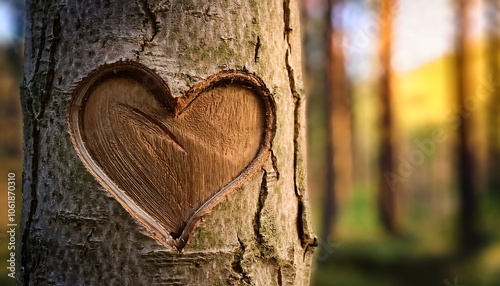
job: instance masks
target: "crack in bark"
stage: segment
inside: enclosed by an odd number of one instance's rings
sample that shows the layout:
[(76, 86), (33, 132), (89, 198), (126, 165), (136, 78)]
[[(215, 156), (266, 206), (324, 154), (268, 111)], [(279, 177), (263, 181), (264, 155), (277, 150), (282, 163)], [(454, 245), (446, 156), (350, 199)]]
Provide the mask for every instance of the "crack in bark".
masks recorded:
[(306, 210), (306, 203), (304, 186), (300, 186), (298, 180), (299, 180), (298, 175), (299, 169), (301, 168), (298, 156), (300, 149), (300, 132), (301, 124), (300, 120), (303, 101), (296, 87), (296, 83), (294, 71), (289, 58), (292, 51), (290, 40), (290, 35), (292, 31), (290, 23), (290, 0), (283, 0), (283, 6), (284, 36), (288, 47), (285, 54), (285, 63), (288, 76), (289, 86), (292, 96), (294, 104), (294, 136), (293, 134), (294, 154), (293, 162), (294, 166), (294, 188), (298, 201), (297, 226), (299, 238), (304, 251), (303, 256), (304, 262), (308, 253), (313, 253), (318, 244), (317, 239), (309, 228), (309, 215)]
[[(31, 177), (30, 192), (31, 200), (24, 230), (21, 240), (21, 266), (26, 268), (29, 253), (28, 248), (28, 242), (34, 217), (38, 207), (38, 197), (37, 193), (39, 161), (40, 151), (41, 146), (40, 139), (41, 132), (40, 129), (40, 122), (43, 118), (47, 106), (50, 99), (51, 91), (53, 86), (55, 69), (55, 55), (60, 39), (61, 24), (59, 12), (56, 12), (52, 25), (52, 35), (49, 52), (49, 59), (45, 76), (41, 73), (40, 79), (28, 84), (29, 88), (23, 87), (24, 92), (29, 91), (30, 94), (26, 100), (25, 108), (27, 112), (33, 118), (31, 124), (31, 131), (32, 145), (30, 149), (32, 150), (31, 157)], [(40, 38), (40, 44), (36, 60), (34, 78), (38, 79), (40, 64), (46, 40), (46, 20), (45, 18), (48, 13), (44, 12), (42, 22), (42, 34)], [(24, 269), (23, 277), (24, 283), (28, 282), (31, 274), (40, 265), (36, 262), (31, 270)], [(34, 102), (33, 97), (40, 91), (42, 81), (44, 84), (40, 94), (40, 108), (36, 114), (34, 107)]]
[(85, 243), (83, 245), (83, 256), (86, 257), (89, 250), (93, 249), (92, 247), (93, 241), (90, 240), (93, 235), (95, 228), (92, 228), (90, 232), (87, 236)]
[(299, 145), (301, 124), (300, 121), (300, 114), (303, 102), (301, 97), (297, 90), (294, 71), (289, 60), (290, 50), (287, 50), (285, 56), (285, 62), (288, 75), (289, 85), (295, 107), (294, 112), (294, 133), (293, 137), (294, 151), (294, 156), (293, 160), (294, 168), (294, 187), (298, 202), (297, 226), (298, 232), (304, 252), (304, 260), (306, 255), (306, 254), (314, 250), (318, 243), (316, 238), (309, 230), (308, 215), (306, 211), (306, 205), (304, 196), (306, 191), (298, 184), (298, 174), (300, 166), (298, 155), (300, 151), (300, 143)]
[(239, 237), (237, 237), (240, 247), (238, 248), (234, 254), (234, 258), (231, 264), (231, 267), (234, 272), (239, 277), (239, 281), (237, 282), (243, 282), (252, 285), (251, 277), (244, 270), (242, 264), (241, 264), (244, 258), (244, 254), (246, 250), (246, 247), (243, 242)]
[(278, 274), (277, 281), (279, 286), (282, 286), (283, 284), (283, 277), (282, 270), (281, 266), (279, 267), (278, 268)]
[(284, 30), (283, 34), (284, 38), (286, 40), (288, 47), (288, 49), (291, 53), (291, 45), (289, 40), (290, 36), (290, 32), (291, 33), (293, 29), (290, 26), (290, 16), (291, 12), (290, 7), (290, 0), (284, 0), (283, 3), (283, 8), (284, 12), (283, 14)]
[(288, 75), (289, 85), (290, 91), (292, 95), (294, 104), (294, 133), (293, 137), (294, 149), (294, 157), (293, 161), (294, 165), (294, 178), (295, 190), (296, 196), (300, 198), (303, 194), (299, 187), (297, 183), (298, 161), (299, 144), (300, 126), (299, 120), (302, 101), (301, 98), (296, 89), (296, 87), (294, 71), (290, 64), (289, 59), (289, 50), (287, 50), (285, 57), (286, 68)]
[(136, 59), (139, 60), (140, 56), (140, 54), (144, 52), (147, 45), (152, 43), (158, 33), (159, 29), (158, 21), (156, 15), (151, 9), (149, 4), (149, 0), (144, 0), (142, 3), (142, 9), (146, 16), (146, 18), (144, 22), (144, 25), (148, 23), (148, 21), (151, 29), (152, 29), (151, 36), (147, 39), (145, 35), (141, 45), (140, 43), (140, 48), (136, 53)]
[(259, 58), (259, 51), (261, 47), (261, 43), (260, 38), (261, 37), (257, 36), (257, 41), (255, 47), (254, 58), (254, 62), (257, 63)]
[(301, 240), (301, 244), (304, 250), (303, 255), (303, 261), (305, 261), (307, 253), (313, 253), (319, 245), (318, 241), (315, 235), (310, 233), (306, 230), (308, 229), (307, 224), (309, 223), (307, 215), (305, 211), (305, 205), (304, 200), (300, 199), (298, 206), (298, 218), (297, 222), (298, 232)]
[(276, 174), (276, 180), (279, 180), (280, 178), (280, 173), (278, 169), (278, 160), (274, 153), (275, 152), (271, 149), (270, 151), (271, 155), (271, 159), (273, 168)]
[(277, 261), (273, 255), (276, 251), (273, 245), (270, 245), (264, 236), (263, 232), (262, 213), (265, 206), (269, 191), (270, 186), (276, 184), (276, 175), (274, 171), (269, 172), (264, 168), (261, 169), (264, 171), (263, 175), (257, 208), (253, 224), (254, 226), (254, 238), (258, 249), (260, 254), (260, 258), (269, 261)]
[(314, 253), (315, 249), (319, 246), (319, 243), (316, 237), (314, 237), (309, 241), (304, 248), (303, 257), (303, 261), (305, 261), (307, 257), (306, 258), (307, 254), (311, 254)]
[(267, 171), (263, 168), (263, 175), (257, 208), (257, 209), (254, 220), (254, 230), (255, 238), (260, 250), (260, 246), (265, 243), (264, 238), (261, 232), (261, 214), (265, 204), (268, 195), (267, 178)]

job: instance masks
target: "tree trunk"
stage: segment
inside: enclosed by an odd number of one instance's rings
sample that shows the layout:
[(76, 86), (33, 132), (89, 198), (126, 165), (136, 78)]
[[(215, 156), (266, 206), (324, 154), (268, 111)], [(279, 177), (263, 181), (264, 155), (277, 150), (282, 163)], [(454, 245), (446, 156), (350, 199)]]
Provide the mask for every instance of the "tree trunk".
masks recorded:
[[(294, 2), (258, 1), (111, 1), (82, 2), (28, 1), (25, 60), (25, 75), (21, 98), (24, 118), (23, 210), (21, 232), (21, 269), (18, 273), (18, 283), (26, 285), (308, 285), (312, 256), (316, 243), (309, 220), (305, 169), (305, 106), (301, 75), (301, 49), (298, 5)], [(88, 172), (71, 143), (66, 116), (76, 86), (96, 68), (120, 61), (135, 61), (153, 70), (167, 83), (173, 97), (178, 97), (198, 82), (224, 70), (238, 70), (254, 74), (267, 86), (276, 106), (276, 128), (269, 155), (264, 163), (249, 180), (218, 204), (202, 218), (182, 252), (158, 243), (147, 229), (124, 209), (120, 203)]]
[[(488, 150), (487, 163), (487, 187), (489, 192), (496, 195), (500, 195), (500, 179), (498, 175), (500, 168), (500, 132), (498, 127), (500, 126), (500, 89), (497, 84), (492, 85), (493, 90), (489, 100), (487, 112), (487, 137), (487, 146)], [(496, 0), (489, 0), (487, 3), (486, 15), (488, 23), (487, 28), (487, 59), (486, 74), (493, 80), (498, 80), (500, 77), (500, 69), (498, 56), (500, 49), (500, 19), (499, 15), (500, 11), (500, 3)]]
[(380, 170), (379, 179), (379, 184), (378, 205), (382, 223), (386, 231), (392, 233), (396, 231), (396, 221), (395, 198), (396, 191), (390, 180), (390, 176), (394, 173), (394, 143), (392, 105), (391, 76), (392, 35), (393, 9), (396, 3), (394, 0), (382, 0), (381, 5), (381, 39), (380, 56), (381, 66), (380, 89), (380, 141), (379, 166)]
[(351, 138), (351, 118), (350, 103), (347, 88), (347, 81), (345, 67), (343, 48), (343, 33), (341, 25), (335, 25), (335, 22), (339, 23), (342, 20), (335, 17), (341, 17), (341, 10), (344, 4), (344, 0), (330, 0), (328, 4), (328, 25), (329, 29), (328, 34), (327, 48), (328, 52), (328, 93), (326, 102), (328, 118), (327, 125), (328, 123), (327, 169), (328, 173), (327, 190), (326, 198), (324, 202), (324, 213), (323, 240), (328, 241), (334, 228), (334, 224), (336, 213), (340, 205), (346, 202), (352, 187), (352, 161)]
[(460, 245), (462, 251), (468, 251), (472, 249), (477, 242), (476, 213), (477, 215), (477, 200), (475, 178), (475, 173), (476, 167), (474, 155), (474, 146), (472, 142), (471, 133), (472, 124), (470, 118), (470, 111), (466, 110), (469, 86), (467, 74), (468, 69), (467, 52), (467, 40), (470, 34), (469, 11), (472, 1), (466, 0), (461, 0), (457, 2), (457, 25), (455, 49), (456, 57), (456, 99), (461, 112), (460, 121), (457, 132), (457, 169), (459, 209), (458, 223), (460, 231)]

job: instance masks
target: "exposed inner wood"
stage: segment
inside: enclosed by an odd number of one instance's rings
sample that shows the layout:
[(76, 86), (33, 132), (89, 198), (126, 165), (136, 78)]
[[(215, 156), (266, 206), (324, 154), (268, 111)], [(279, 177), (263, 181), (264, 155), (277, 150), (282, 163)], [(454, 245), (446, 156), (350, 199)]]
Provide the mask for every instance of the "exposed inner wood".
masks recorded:
[[(166, 89), (162, 93), (145, 87), (144, 80), (124, 73), (95, 75), (98, 79), (87, 84), (76, 96), (69, 119), (70, 125), (76, 121), (73, 133), (73, 139), (80, 156), (94, 175), (120, 202), (138, 220), (157, 236), (157, 232), (169, 234), (174, 240), (174, 245), (180, 249), (187, 243), (189, 233), (202, 215), (217, 203), (221, 198), (239, 186), (261, 166), (269, 148), (274, 117), (268, 95), (239, 81), (225, 81), (214, 84), (200, 84), (171, 106), (166, 102), (175, 102)], [(160, 240), (169, 239), (162, 234)], [(160, 99), (167, 99), (163, 104)]]

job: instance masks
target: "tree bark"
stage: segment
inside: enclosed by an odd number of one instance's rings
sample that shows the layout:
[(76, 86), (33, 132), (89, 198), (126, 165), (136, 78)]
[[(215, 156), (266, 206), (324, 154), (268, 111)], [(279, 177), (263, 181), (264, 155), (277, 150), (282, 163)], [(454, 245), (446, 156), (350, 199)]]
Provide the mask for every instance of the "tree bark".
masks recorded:
[[(305, 102), (302, 82), (299, 13), (297, 3), (292, 1), (152, 1), (108, 1), (28, 1), (25, 60), (25, 76), (21, 95), (24, 129), (23, 210), (22, 218), (19, 283), (26, 285), (308, 285), (312, 256), (317, 242), (311, 230), (307, 198), (305, 164)], [(201, 221), (182, 253), (160, 246), (91, 175), (84, 167), (71, 143), (66, 120), (67, 109), (75, 86), (90, 72), (102, 65), (131, 59), (155, 70), (167, 83), (175, 98), (197, 82), (223, 70), (246, 70), (260, 77), (274, 98), (276, 106), (276, 132), (268, 159), (262, 168), (243, 186), (215, 207)]]

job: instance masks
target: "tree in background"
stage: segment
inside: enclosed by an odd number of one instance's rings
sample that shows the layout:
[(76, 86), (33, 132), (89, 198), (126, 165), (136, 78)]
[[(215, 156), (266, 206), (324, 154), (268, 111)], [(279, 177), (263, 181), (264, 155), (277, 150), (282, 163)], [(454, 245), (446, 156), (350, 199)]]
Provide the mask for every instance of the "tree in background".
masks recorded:
[(464, 115), (463, 110), (467, 105), (467, 98), (469, 89), (469, 82), (467, 74), (468, 70), (468, 54), (467, 43), (470, 33), (469, 13), (472, 2), (471, 0), (458, 0), (457, 3), (455, 46), (455, 59), (456, 101), (460, 115), (458, 121), (456, 153), (457, 155), (456, 169), (457, 175), (459, 207), (459, 214), (458, 218), (460, 246), (463, 251), (469, 250), (476, 244), (476, 225), (477, 203), (475, 176), (476, 166), (474, 156), (474, 147), (472, 143), (471, 132), (472, 123), (469, 116)]
[(381, 66), (381, 71), (379, 83), (380, 101), (380, 113), (379, 122), (380, 128), (379, 163), (379, 183), (378, 206), (384, 228), (390, 233), (396, 232), (396, 214), (395, 191), (390, 176), (395, 173), (394, 168), (394, 130), (392, 104), (391, 76), (392, 34), (392, 27), (394, 11), (396, 0), (382, 0), (380, 6), (381, 26), (380, 45), (380, 49), (379, 53)]
[[(489, 98), (487, 114), (487, 146), (488, 150), (487, 157), (488, 168), (487, 177), (487, 185), (488, 191), (494, 194), (500, 194), (500, 176), (498, 176), (500, 169), (500, 87), (496, 84), (492, 85), (493, 90)], [(499, 1), (495, 0), (488, 0), (486, 4), (486, 18), (488, 23), (487, 28), (487, 47), (486, 56), (487, 60), (486, 69), (486, 75), (492, 80), (497, 82), (500, 77), (499, 61), (498, 56), (500, 49), (500, 23), (499, 19), (500, 7)]]
[(324, 239), (328, 239), (334, 228), (334, 221), (339, 204), (346, 201), (346, 197), (351, 192), (352, 186), (352, 161), (351, 138), (351, 112), (350, 99), (348, 93), (348, 82), (346, 74), (343, 47), (342, 12), (344, 0), (330, 0), (328, 4), (328, 19), (327, 54), (328, 93), (326, 98), (327, 114), (327, 130), (328, 136), (327, 141), (327, 183), (326, 198), (324, 202), (324, 220), (323, 233)]

